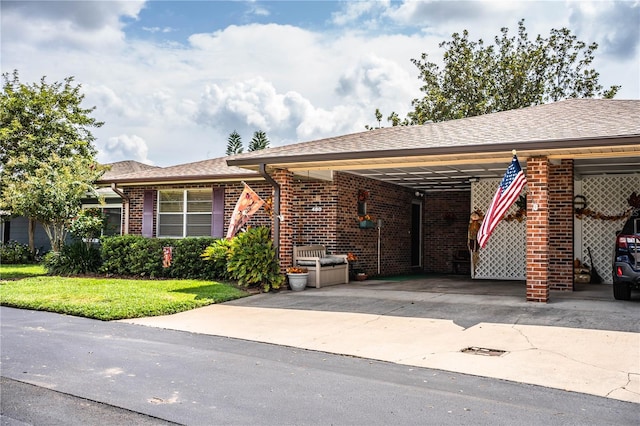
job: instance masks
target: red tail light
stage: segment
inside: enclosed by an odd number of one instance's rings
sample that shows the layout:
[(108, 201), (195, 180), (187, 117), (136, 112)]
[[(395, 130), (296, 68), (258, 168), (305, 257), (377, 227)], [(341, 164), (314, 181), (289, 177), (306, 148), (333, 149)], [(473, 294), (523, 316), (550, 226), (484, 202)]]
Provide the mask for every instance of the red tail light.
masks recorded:
[(618, 277), (622, 277), (623, 274), (622, 267), (618, 266), (616, 269), (616, 274)]
[(618, 239), (618, 248), (622, 248), (627, 249), (627, 237), (625, 236), (619, 236)]

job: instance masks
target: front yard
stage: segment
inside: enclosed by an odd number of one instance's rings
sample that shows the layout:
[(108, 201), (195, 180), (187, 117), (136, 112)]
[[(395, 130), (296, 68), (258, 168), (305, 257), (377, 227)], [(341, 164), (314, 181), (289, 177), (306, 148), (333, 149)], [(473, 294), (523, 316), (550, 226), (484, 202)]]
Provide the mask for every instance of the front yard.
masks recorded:
[(44, 268), (38, 265), (0, 265), (0, 304), (5, 306), (54, 312), (103, 320), (112, 320), (171, 314), (247, 296), (247, 292), (237, 288), (231, 284), (212, 281), (196, 280), (168, 280), (128, 279), (97, 277), (71, 277), (47, 276)]

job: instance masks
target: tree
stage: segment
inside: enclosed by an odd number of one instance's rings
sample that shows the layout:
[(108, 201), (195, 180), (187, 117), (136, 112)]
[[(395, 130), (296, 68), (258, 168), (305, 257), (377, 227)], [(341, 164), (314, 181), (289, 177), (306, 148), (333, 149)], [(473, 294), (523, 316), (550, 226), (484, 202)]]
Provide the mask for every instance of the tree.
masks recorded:
[[(92, 184), (103, 174), (104, 170), (91, 158), (77, 155), (65, 157), (61, 157), (55, 153), (46, 161), (39, 161), (35, 168), (22, 174), (20, 180), (10, 182), (2, 187), (2, 197), (12, 212), (29, 217), (41, 223), (50, 240), (53, 251), (60, 252), (71, 222), (79, 213), (81, 209), (81, 201), (90, 193), (99, 198)], [(23, 158), (13, 159), (7, 161), (8, 167), (13, 167), (15, 163), (23, 163)]]
[(250, 152), (264, 149), (268, 147), (270, 143), (265, 132), (261, 130), (257, 130), (254, 134), (252, 139), (249, 145), (248, 151)]
[[(73, 84), (73, 77), (66, 77), (63, 82), (47, 83), (44, 76), (39, 83), (27, 84), (20, 83), (17, 69), (13, 74), (3, 73), (3, 89), (0, 95), (0, 182), (2, 186), (2, 195), (0, 209), (10, 210), (13, 215), (22, 215), (29, 218), (29, 243), (31, 250), (35, 251), (33, 232), (36, 218), (45, 217), (40, 210), (51, 207), (51, 211), (60, 213), (62, 209), (49, 206), (47, 198), (37, 199), (30, 186), (25, 186), (26, 181), (35, 184), (35, 180), (42, 179), (49, 185), (53, 196), (58, 188), (57, 175), (66, 176), (71, 181), (83, 182), (87, 177), (85, 168), (93, 164), (94, 172), (101, 172), (94, 159), (97, 150), (92, 145), (94, 138), (89, 129), (104, 124), (89, 116), (96, 108), (83, 108), (81, 104), (85, 96), (79, 92), (81, 86)], [(75, 203), (75, 199), (68, 199), (69, 203)], [(18, 189), (25, 192), (21, 195), (17, 193)]]
[(243, 151), (243, 146), (240, 135), (235, 130), (228, 136), (228, 142), (226, 151), (226, 155), (230, 155), (241, 154)]
[(440, 47), (446, 48), (443, 58), (444, 64), (443, 68), (428, 60), (428, 55), (424, 52), (420, 58), (410, 60), (420, 71), (419, 77), (424, 83), (420, 90), (425, 97), (412, 100), (413, 109), (403, 121), (394, 112), (386, 119), (394, 125), (421, 124), (473, 116), (552, 102), (568, 98), (614, 97), (621, 86), (612, 86), (604, 91), (598, 80), (600, 74), (590, 67), (598, 46), (595, 42), (588, 46), (577, 38), (567, 29), (552, 29), (548, 38), (538, 35), (535, 40), (529, 40), (523, 20), (518, 22), (518, 37), (509, 37), (508, 28), (501, 28), (501, 36), (495, 36), (495, 45), (485, 46), (482, 40), (470, 41), (468, 32), (464, 30), (462, 34), (454, 33), (451, 41), (441, 42)]

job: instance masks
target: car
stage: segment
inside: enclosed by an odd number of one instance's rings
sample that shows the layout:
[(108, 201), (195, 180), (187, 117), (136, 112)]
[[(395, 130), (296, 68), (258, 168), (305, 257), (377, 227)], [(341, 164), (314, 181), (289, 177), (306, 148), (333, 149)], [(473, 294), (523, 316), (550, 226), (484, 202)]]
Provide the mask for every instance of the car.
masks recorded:
[(616, 236), (615, 251), (613, 261), (613, 295), (616, 300), (631, 300), (631, 290), (640, 290), (640, 209), (635, 209), (629, 218), (625, 223), (622, 229)]

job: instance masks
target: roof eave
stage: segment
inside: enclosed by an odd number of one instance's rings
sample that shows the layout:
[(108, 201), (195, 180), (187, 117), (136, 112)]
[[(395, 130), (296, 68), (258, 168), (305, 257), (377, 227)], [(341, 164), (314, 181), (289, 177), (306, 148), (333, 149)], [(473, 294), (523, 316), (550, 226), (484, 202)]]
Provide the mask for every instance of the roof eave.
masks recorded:
[(328, 153), (323, 153), (244, 158), (239, 157), (227, 160), (229, 166), (252, 168), (261, 164), (298, 164), (307, 162), (311, 163), (353, 160), (377, 159), (412, 156), (418, 157), (446, 155), (504, 153), (513, 149), (524, 152), (532, 152), (549, 150), (580, 149), (588, 149), (594, 147), (602, 146), (604, 141), (608, 145), (614, 144), (623, 146), (640, 144), (640, 134), (632, 134), (572, 139), (561, 139), (506, 143), (483, 144), (430, 147), (415, 149), (402, 149), (367, 151)]
[(205, 183), (231, 182), (245, 180), (263, 180), (263, 177), (254, 173), (246, 173), (244, 174), (201, 175), (185, 176), (166, 176), (154, 178), (152, 177), (141, 177), (119, 178), (104, 180), (99, 180), (95, 183), (102, 185), (113, 183), (126, 186), (141, 185), (166, 184), (182, 184)]

